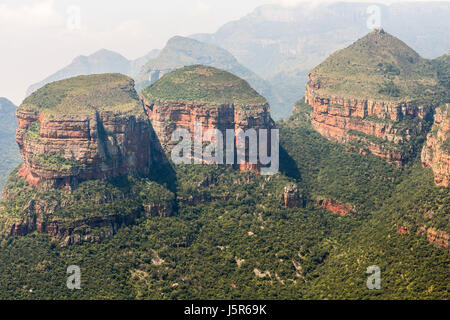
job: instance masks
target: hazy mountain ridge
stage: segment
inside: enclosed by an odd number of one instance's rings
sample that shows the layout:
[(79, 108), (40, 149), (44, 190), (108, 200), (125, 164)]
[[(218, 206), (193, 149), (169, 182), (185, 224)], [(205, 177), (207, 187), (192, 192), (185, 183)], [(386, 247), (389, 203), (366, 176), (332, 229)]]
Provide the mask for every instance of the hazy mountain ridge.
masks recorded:
[(425, 58), (434, 58), (450, 51), (450, 38), (448, 37), (450, 8), (450, 2), (431, 2), (401, 3), (389, 5), (362, 3), (343, 3), (311, 4), (303, 3), (295, 7), (284, 7), (276, 5), (269, 5), (260, 7), (250, 14), (238, 20), (227, 23), (214, 34), (199, 34), (190, 36), (201, 41), (219, 45), (233, 54), (239, 61), (271, 83), (276, 93), (284, 99), (281, 112), (284, 117), (289, 115), (296, 100), (302, 97), (308, 71), (324, 60), (332, 53), (349, 45), (366, 34), (370, 27), (376, 26), (377, 14), (375, 10), (379, 9), (381, 26), (388, 32), (404, 41)]
[(32, 85), (27, 89), (26, 96), (28, 96), (32, 93), (46, 84), (52, 82), (57, 81), (76, 76), (106, 73), (119, 73), (133, 77), (137, 75), (144, 64), (158, 54), (159, 50), (153, 50), (144, 56), (134, 60), (129, 60), (118, 53), (106, 49), (102, 49), (88, 56), (79, 56), (74, 59), (72, 63), (41, 81)]
[[(5, 98), (0, 98), (0, 151), (1, 149), (0, 158), (0, 188), (2, 188), (5, 181), (10, 172), (20, 163), (19, 149), (15, 140), (15, 131), (17, 127), (16, 113), (17, 107), (9, 100)], [(1, 199), (1, 192), (0, 197)]]

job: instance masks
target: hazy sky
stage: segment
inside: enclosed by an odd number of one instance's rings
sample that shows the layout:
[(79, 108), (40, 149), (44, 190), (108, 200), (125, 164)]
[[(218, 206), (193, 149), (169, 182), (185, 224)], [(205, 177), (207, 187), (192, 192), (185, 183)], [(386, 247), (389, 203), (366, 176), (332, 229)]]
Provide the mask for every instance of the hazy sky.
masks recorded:
[[(70, 63), (78, 55), (88, 55), (102, 48), (116, 51), (130, 59), (139, 57), (156, 48), (162, 48), (167, 40), (174, 35), (186, 36), (195, 33), (212, 33), (225, 23), (242, 17), (260, 5), (274, 3), (290, 6), (303, 2), (298, 0), (57, 0), (0, 0), (0, 97), (7, 97), (15, 103), (20, 104), (29, 85), (39, 81)], [(357, 2), (400, 2), (398, 1), (367, 1), (361, 0)]]

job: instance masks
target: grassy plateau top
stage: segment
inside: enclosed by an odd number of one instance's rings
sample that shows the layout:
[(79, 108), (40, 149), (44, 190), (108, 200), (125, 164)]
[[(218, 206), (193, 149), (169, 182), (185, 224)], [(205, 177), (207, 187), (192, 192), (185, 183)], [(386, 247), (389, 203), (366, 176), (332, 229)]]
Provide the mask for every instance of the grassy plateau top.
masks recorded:
[(260, 95), (244, 80), (228, 72), (212, 67), (197, 65), (193, 65), (176, 70), (166, 75), (142, 91), (142, 96), (149, 102), (163, 101), (168, 102), (187, 102), (213, 104), (233, 104), (241, 106), (263, 104), (267, 103), (266, 99)]
[(138, 114), (143, 110), (140, 107), (138, 96), (134, 88), (134, 81), (129, 77), (119, 74), (94, 74), (96, 75), (80, 76), (50, 83), (35, 92), (25, 99), (19, 109), (28, 110), (44, 111), (51, 114), (88, 114), (98, 111), (118, 111), (126, 113), (134, 113)]
[(374, 30), (348, 47), (333, 54), (321, 64), (311, 71), (312, 76), (319, 79), (320, 85), (319, 93), (337, 95), (352, 98), (372, 98), (392, 101), (399, 100), (412, 100), (425, 94), (432, 96), (442, 94), (443, 88), (439, 84), (436, 65), (433, 61), (422, 58), (413, 50), (402, 41), (380, 29)]

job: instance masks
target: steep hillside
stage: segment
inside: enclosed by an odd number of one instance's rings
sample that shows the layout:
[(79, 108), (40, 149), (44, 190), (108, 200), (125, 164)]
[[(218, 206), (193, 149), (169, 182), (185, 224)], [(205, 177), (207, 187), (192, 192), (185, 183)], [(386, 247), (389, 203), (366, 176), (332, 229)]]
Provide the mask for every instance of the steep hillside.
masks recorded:
[(309, 73), (309, 81), (306, 86), (305, 99), (313, 107), (312, 124), (317, 131), (330, 140), (349, 144), (350, 149), (363, 153), (372, 153), (400, 164), (405, 162), (421, 151), (421, 145), (430, 126), (434, 108), (442, 102), (448, 100), (446, 88), (439, 79), (438, 70), (433, 62), (422, 58), (404, 43), (381, 29), (376, 29), (345, 49), (336, 52)]
[(108, 73), (120, 73), (133, 77), (138, 74), (142, 66), (157, 55), (159, 51), (157, 50), (153, 50), (143, 57), (131, 61), (116, 52), (103, 49), (88, 56), (78, 56), (67, 66), (46, 78), (40, 82), (32, 85), (27, 89), (26, 96), (28, 96), (35, 91), (48, 83), (65, 79), (81, 75), (86, 75)]
[(144, 65), (141, 71), (136, 78), (136, 86), (138, 90), (142, 89), (146, 87), (159, 79), (164, 75), (184, 66), (197, 65), (202, 65), (215, 67), (229, 72), (247, 81), (255, 90), (268, 99), (271, 104), (277, 103), (277, 98), (274, 96), (269, 84), (259, 77), (254, 73), (243, 66), (227, 51), (214, 45), (204, 43), (191, 39), (177, 36), (170, 39), (164, 49), (160, 52), (158, 56)]
[(151, 160), (150, 156), (151, 129), (135, 90), (133, 80), (120, 74), (104, 74), (100, 75), (81, 76), (51, 83), (40, 89), (24, 100), (17, 113), (18, 121), (17, 140), (24, 163), (18, 174), (27, 179), (29, 185), (51, 187), (73, 187), (80, 181), (96, 178), (107, 178), (135, 171), (149, 172)]
[[(10, 175), (3, 192), (3, 201), (0, 206), (0, 233), (3, 237), (22, 236), (35, 231), (52, 235), (66, 245), (83, 241), (95, 241), (112, 236), (120, 226), (130, 224), (145, 214), (165, 216), (171, 214), (174, 197), (171, 192), (141, 176), (147, 177), (154, 167), (160, 167), (159, 150), (150, 124), (135, 90), (133, 80), (121, 74), (103, 74), (76, 77), (47, 84), (27, 98), (17, 110), (18, 126), (16, 138), (24, 163)], [(118, 178), (126, 176), (136, 176), (136, 178)]]
[(2, 189), (5, 181), (10, 172), (20, 163), (20, 155), (15, 139), (15, 133), (17, 126), (16, 116), (15, 116), (17, 108), (12, 102), (5, 98), (0, 98), (0, 151), (1, 149), (0, 158), (0, 189)]
[[(281, 131), (282, 147), (289, 152), (283, 155), (283, 172), (289, 172), (290, 178), (282, 174), (266, 177), (220, 167), (204, 166), (176, 166), (178, 212), (172, 217), (143, 219), (127, 227), (120, 228), (110, 240), (60, 248), (51, 241), (51, 236), (39, 233), (10, 238), (0, 243), (0, 271), (0, 297), (10, 299), (230, 299), (378, 299), (449, 299), (448, 276), (449, 254), (435, 243), (428, 243), (424, 237), (414, 232), (403, 234), (397, 233), (397, 223), (407, 224), (385, 210), (391, 206), (394, 212), (406, 217), (403, 212), (415, 213), (413, 199), (404, 206), (411, 195), (427, 201), (428, 192), (421, 197), (425, 185), (435, 196), (430, 204), (436, 203), (436, 215), (441, 218), (446, 205), (439, 205), (439, 188), (433, 186), (431, 170), (416, 167), (419, 173), (403, 171), (379, 158), (346, 152), (344, 146), (330, 142), (314, 131), (307, 118), (311, 108), (299, 102), (296, 113), (290, 120), (277, 123)], [(339, 202), (352, 204), (359, 213), (354, 216), (341, 216), (318, 207), (315, 200), (318, 196)], [(79, 265), (82, 271), (82, 290), (66, 290), (67, 265)], [(378, 265), (383, 273), (381, 290), (367, 290), (367, 266)], [(285, 193), (295, 185), (305, 205), (285, 208)], [(104, 186), (113, 193), (126, 183)], [(83, 196), (83, 202), (73, 212), (89, 208)], [(122, 210), (132, 206), (127, 196)], [(83, 189), (77, 197), (90, 194)], [(142, 187), (134, 182), (137, 190)]]
[[(429, 96), (443, 92), (443, 88), (439, 88), (439, 83), (435, 69), (430, 61), (422, 58), (405, 43), (381, 29), (375, 29), (370, 33), (348, 47), (333, 54), (310, 72), (310, 77), (319, 79), (321, 87), (315, 91), (321, 95), (337, 95), (357, 99), (370, 98), (374, 99), (394, 101), (417, 99), (424, 96)], [(386, 88), (385, 82), (393, 82), (392, 88)]]
[(403, 40), (422, 56), (429, 58), (434, 58), (450, 51), (450, 40), (447, 33), (450, 28), (449, 18), (450, 8), (447, 2), (417, 2), (384, 4), (350, 2), (320, 3), (312, 2), (302, 2), (296, 6), (267, 5), (258, 8), (253, 12), (238, 20), (227, 23), (213, 34), (202, 34), (192, 36), (198, 40), (215, 44), (224, 48), (230, 52), (243, 64), (270, 82), (277, 94), (283, 98), (283, 107), (278, 111), (285, 119), (289, 116), (295, 102), (303, 96), (303, 91), (308, 72), (335, 51), (344, 48), (363, 36), (373, 27), (378, 24), (390, 33)]

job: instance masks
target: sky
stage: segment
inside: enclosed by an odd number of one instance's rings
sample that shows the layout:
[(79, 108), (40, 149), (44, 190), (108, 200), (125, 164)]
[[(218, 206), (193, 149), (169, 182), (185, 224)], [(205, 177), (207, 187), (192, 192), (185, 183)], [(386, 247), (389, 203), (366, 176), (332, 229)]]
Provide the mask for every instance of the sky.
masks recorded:
[[(41, 80), (67, 65), (77, 56), (90, 54), (103, 48), (115, 51), (131, 60), (144, 55), (153, 49), (161, 49), (170, 37), (177, 35), (186, 36), (197, 33), (212, 33), (227, 22), (238, 19), (248, 14), (261, 5), (274, 3), (286, 6), (298, 5), (305, 0), (91, 0), (0, 0), (0, 97), (6, 97), (18, 105), (22, 102), (28, 86)], [(397, 0), (388, 1), (378, 0), (377, 3), (402, 2)], [(332, 2), (332, 0), (307, 0), (317, 2)], [(363, 0), (357, 2), (371, 2)]]

